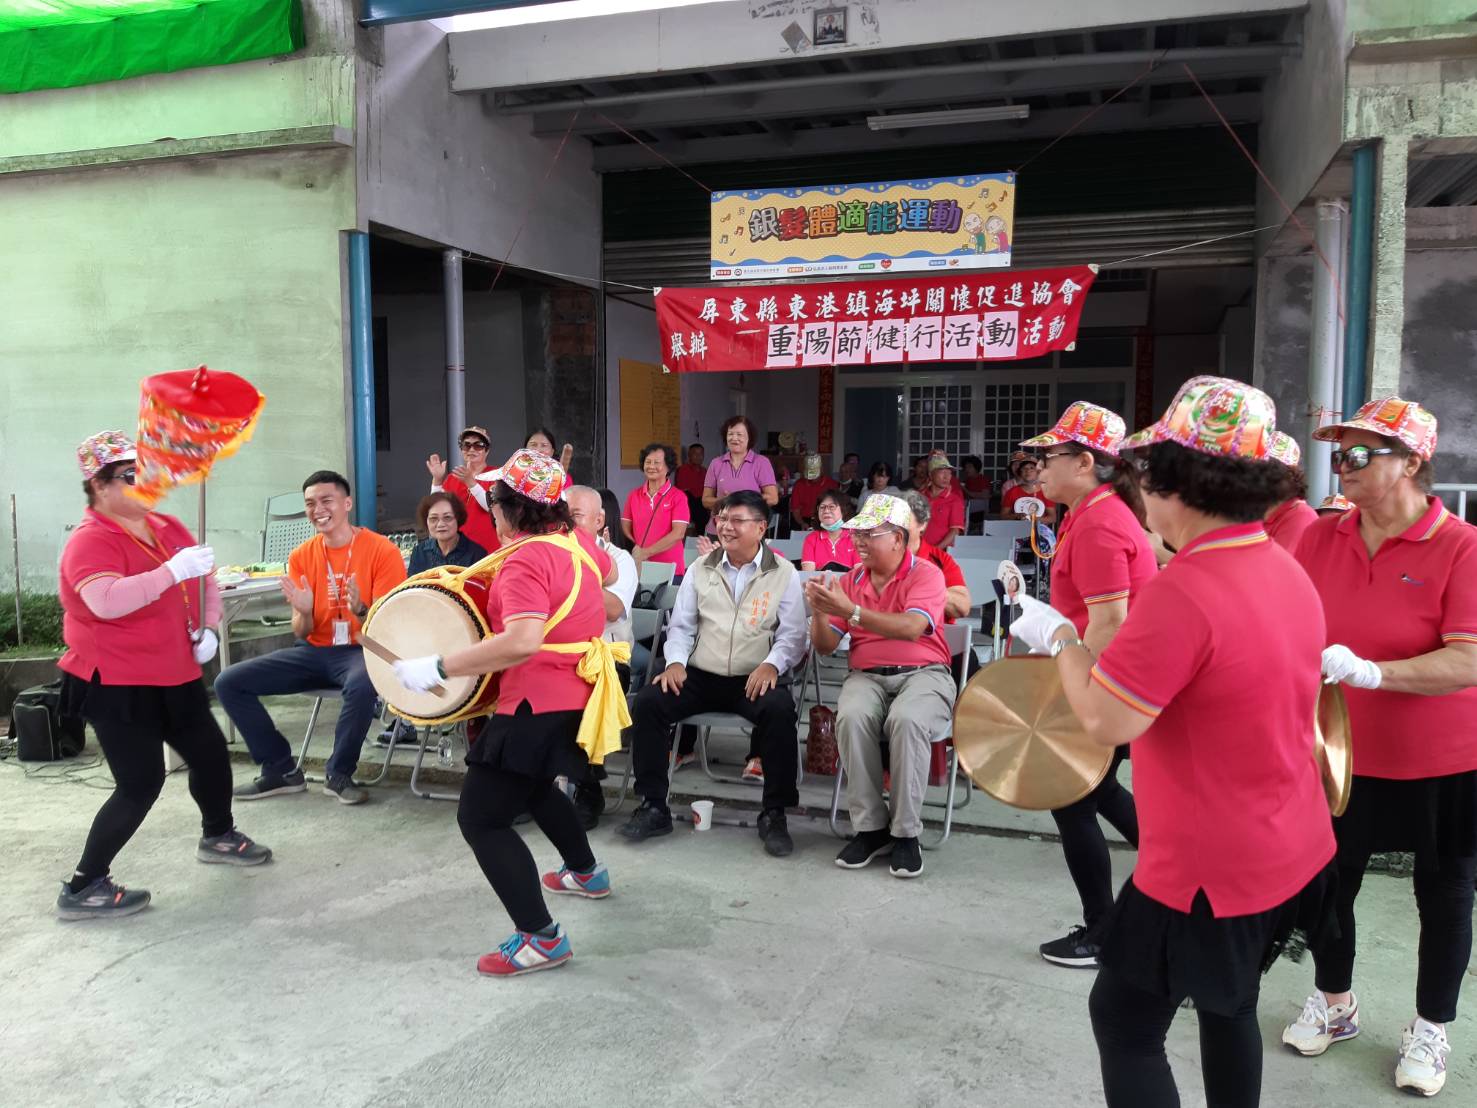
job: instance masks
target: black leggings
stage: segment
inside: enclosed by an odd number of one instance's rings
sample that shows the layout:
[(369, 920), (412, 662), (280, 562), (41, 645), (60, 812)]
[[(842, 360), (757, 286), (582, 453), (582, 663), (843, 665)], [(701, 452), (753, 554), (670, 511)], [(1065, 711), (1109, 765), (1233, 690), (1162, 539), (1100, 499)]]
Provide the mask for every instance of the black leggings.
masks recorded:
[[(1431, 1022), (1446, 1023), (1456, 1019), (1459, 993), (1469, 963), (1473, 938), (1474, 875), (1477, 871), (1477, 859), (1433, 859), (1416, 852), (1413, 886), (1420, 922), (1416, 995), (1416, 1013)], [(1338, 937), (1314, 948), (1316, 987), (1326, 993), (1342, 993), (1351, 990), (1355, 955), (1355, 922), (1354, 904), (1361, 887), (1369, 856), (1342, 850), (1337, 860), (1339, 881), (1337, 901)]]
[(1106, 917), (1113, 905), (1112, 870), (1108, 844), (1097, 817), (1105, 818), (1134, 848), (1138, 847), (1138, 827), (1134, 796), (1118, 782), (1117, 772), (1126, 748), (1120, 747), (1103, 782), (1089, 795), (1076, 803), (1051, 812), (1058, 829), (1066, 862), (1082, 903), (1084, 923), (1090, 928)]
[(108, 874), (113, 860), (139, 828), (159, 795), (165, 779), (163, 744), (168, 744), (187, 762), (189, 789), (202, 815), (202, 834), (208, 837), (232, 831), (232, 774), (225, 739), (211, 713), (203, 685), (199, 681), (172, 687), (90, 685), (81, 711), (93, 728), (116, 786), (95, 817), (72, 883), (75, 889)]
[(586, 874), (597, 866), (573, 803), (549, 778), (531, 778), (482, 764), (469, 763), (458, 809), (458, 823), (481, 868), (518, 930), (531, 933), (548, 927), (552, 922), (545, 903), (537, 865), (522, 837), (512, 829), (512, 819), (526, 811), (558, 851), (569, 869)]
[[(1098, 1049), (1107, 1108), (1178, 1108), (1180, 1100), (1165, 1050), (1166, 1034), (1179, 1008), (1180, 999), (1163, 997), (1144, 991), (1106, 967), (1100, 969), (1088, 1003)], [(1256, 1015), (1256, 993), (1230, 1018), (1198, 1010), (1202, 1068), (1208, 1108), (1255, 1108), (1259, 1103), (1264, 1048)]]

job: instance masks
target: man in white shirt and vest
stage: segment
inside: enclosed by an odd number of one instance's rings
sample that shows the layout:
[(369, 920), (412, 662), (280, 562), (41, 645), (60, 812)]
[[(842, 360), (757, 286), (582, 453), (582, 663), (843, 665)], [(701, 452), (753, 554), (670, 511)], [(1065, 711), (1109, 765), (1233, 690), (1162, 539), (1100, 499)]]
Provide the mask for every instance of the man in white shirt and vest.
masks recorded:
[(781, 858), (794, 852), (784, 809), (798, 805), (797, 711), (787, 676), (807, 651), (807, 622), (798, 576), (791, 562), (778, 556), (763, 542), (771, 511), (759, 493), (745, 490), (732, 493), (717, 505), (715, 523), (720, 546), (690, 566), (680, 586), (665, 644), (666, 670), (638, 694), (633, 712), (632, 755), (641, 805), (620, 830), (632, 842), (670, 833), (668, 754), (674, 725), (693, 715), (715, 711), (739, 714), (754, 725), (754, 739), (766, 770), (759, 833), (767, 853)]

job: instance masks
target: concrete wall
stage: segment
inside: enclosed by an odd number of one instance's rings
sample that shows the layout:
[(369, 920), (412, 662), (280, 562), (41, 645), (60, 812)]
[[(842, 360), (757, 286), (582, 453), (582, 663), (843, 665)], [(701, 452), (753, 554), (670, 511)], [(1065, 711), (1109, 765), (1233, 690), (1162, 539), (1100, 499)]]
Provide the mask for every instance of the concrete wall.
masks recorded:
[(1259, 265), (1256, 307), (1256, 325), (1252, 382), (1272, 397), (1277, 407), (1279, 428), (1297, 439), (1306, 453), (1309, 444), (1308, 397), (1309, 344), (1312, 313), (1313, 260), (1308, 256), (1265, 258)]
[(1471, 306), (1477, 302), (1477, 254), (1470, 249), (1412, 251), (1406, 257), (1404, 336), (1400, 393), (1429, 407), (1439, 419), (1440, 431), (1436, 461), (1439, 482), (1477, 483), (1477, 321)]
[[(376, 295), (371, 308), (375, 317), (385, 317), (389, 367), (390, 450), (377, 453), (378, 482), (381, 491), (380, 512), (387, 525), (412, 519), (415, 506), (430, 486), (424, 460), (431, 453), (446, 453), (443, 306), (441, 296)], [(521, 298), (517, 292), (468, 293), (464, 296), (467, 422), (487, 428), (492, 438), (491, 464), (498, 464), (523, 443), (526, 430), (522, 335)]]
[(412, 23), (384, 27), (380, 65), (364, 62), (359, 133), (360, 212), (362, 219), (518, 266), (570, 274), (592, 284), (597, 279), (600, 248), (600, 183), (592, 168), (589, 143), (572, 139), (559, 154), (559, 141), (534, 139), (524, 118), (503, 118), (484, 112), (480, 98), (451, 93), (445, 34), (433, 24)]

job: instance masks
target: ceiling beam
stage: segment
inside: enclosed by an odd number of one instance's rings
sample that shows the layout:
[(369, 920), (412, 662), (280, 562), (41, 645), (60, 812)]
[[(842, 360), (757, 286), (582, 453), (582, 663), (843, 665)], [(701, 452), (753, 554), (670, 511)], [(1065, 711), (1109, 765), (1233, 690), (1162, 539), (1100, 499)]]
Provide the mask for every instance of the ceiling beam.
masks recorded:
[[(940, 146), (1056, 137), (1082, 118), (1082, 108), (1038, 111), (1022, 124), (970, 124), (872, 133), (865, 125), (796, 131), (786, 143), (769, 134), (687, 140), (680, 150), (658, 144), (653, 148), (674, 163), (698, 164), (712, 162), (758, 161), (768, 158), (826, 155), (897, 148)], [(633, 143), (593, 148), (593, 168), (599, 172), (658, 168), (661, 163), (651, 151)], [(1145, 129), (1140, 105), (1117, 102), (1098, 109), (1075, 133), (1096, 133)], [(1203, 99), (1188, 98), (1170, 102), (1154, 113), (1155, 129), (1200, 126), (1216, 121)], [(1253, 122), (1261, 117), (1261, 93), (1242, 93), (1218, 98), (1217, 105), (1232, 124)]]
[[(804, 96), (778, 91), (749, 95), (743, 102), (714, 99), (633, 105), (625, 109), (581, 111), (573, 132), (588, 135), (616, 130), (602, 115), (629, 128), (640, 126), (695, 127), (742, 121), (813, 118), (950, 104), (969, 104), (993, 98), (1053, 95), (1088, 89), (1117, 89), (1143, 71), (1143, 65), (1115, 64), (1105, 59), (1098, 67), (1060, 72), (1043, 66), (1007, 84), (999, 76), (922, 78), (869, 90), (839, 87), (808, 90)], [(1202, 80), (1270, 75), (1278, 66), (1274, 59), (1226, 59), (1205, 61), (1195, 70)], [(574, 113), (567, 110), (540, 112), (533, 117), (533, 133), (540, 137), (564, 135)], [(1184, 83), (1186, 78), (1180, 66), (1159, 67), (1142, 79), (1141, 86)]]

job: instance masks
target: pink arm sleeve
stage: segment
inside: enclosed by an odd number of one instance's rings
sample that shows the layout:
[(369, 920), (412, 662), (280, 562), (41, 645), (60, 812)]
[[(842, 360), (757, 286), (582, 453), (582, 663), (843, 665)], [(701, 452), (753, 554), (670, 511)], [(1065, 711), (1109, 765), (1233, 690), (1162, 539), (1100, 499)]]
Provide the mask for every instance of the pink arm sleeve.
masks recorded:
[[(219, 627), (223, 614), (223, 604), (221, 594), (214, 575), (212, 574), (206, 577), (206, 586), (204, 610), (205, 615), (204, 622), (204, 627)], [(191, 582), (189, 586), (198, 588), (197, 583)]]
[(166, 566), (161, 565), (154, 570), (125, 578), (111, 576), (96, 578), (80, 588), (79, 595), (92, 613), (100, 619), (117, 619), (135, 612), (155, 600), (174, 584), (174, 577)]

